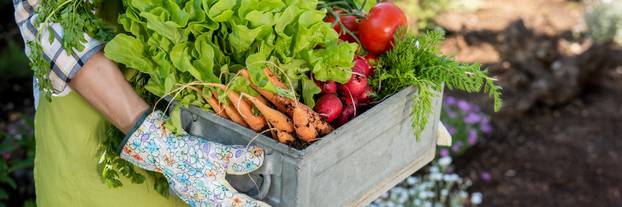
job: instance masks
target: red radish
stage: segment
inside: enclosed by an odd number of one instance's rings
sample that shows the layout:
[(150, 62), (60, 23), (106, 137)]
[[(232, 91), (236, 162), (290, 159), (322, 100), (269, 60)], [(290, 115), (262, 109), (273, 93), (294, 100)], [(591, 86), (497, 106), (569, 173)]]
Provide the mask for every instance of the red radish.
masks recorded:
[(356, 73), (360, 73), (366, 77), (369, 77), (370, 73), (372, 69), (370, 65), (366, 59), (360, 56), (356, 56), (354, 60), (354, 66), (352, 67), (352, 71)]
[(350, 96), (347, 92), (344, 94), (342, 94), (342, 96), (340, 98), (345, 105), (356, 105), (358, 102), (357, 97), (353, 96)]
[[(335, 24), (336, 19), (334, 15), (329, 14), (324, 18), (324, 22), (325, 22), (329, 23), (334, 24), (333, 29), (339, 34), (341, 34), (341, 28), (339, 24), (337, 23)], [(339, 15), (343, 13), (344, 11), (340, 9), (336, 9), (334, 12)]]
[(336, 95), (332, 94), (325, 94), (320, 97), (315, 107), (315, 111), (321, 114), (319, 115), (325, 118), (327, 122), (330, 122), (337, 118), (341, 113), (343, 108), (343, 105), (341, 101)]
[(340, 84), (339, 87), (340, 94), (343, 96), (348, 96), (357, 97), (362, 93), (364, 92), (368, 84), (367, 79), (367, 78), (361, 75), (358, 75), (353, 73), (350, 80), (344, 84)]
[[(359, 29), (359, 25), (357, 17), (353, 16), (341, 16), (340, 19), (343, 25), (351, 32), (355, 35), (356, 35)], [(350, 42), (354, 42), (356, 41), (353, 36), (349, 34), (345, 31), (341, 31), (339, 39)]]
[(329, 80), (329, 81), (324, 82), (316, 81), (316, 85), (321, 88), (321, 94), (333, 94), (337, 93), (337, 83), (334, 81)]
[[(357, 34), (359, 26), (358, 18), (355, 16), (340, 16), (340, 21), (343, 26), (355, 35)], [(335, 24), (333, 28), (340, 36), (339, 39), (350, 42), (355, 42), (355, 39), (349, 34), (345, 31), (342, 31), (342, 27), (339, 23), (335, 23), (336, 19), (334, 16), (330, 15), (326, 17), (324, 21), (327, 22)], [(335, 11), (339, 14), (344, 13), (342, 12), (344, 11), (340, 10)]]
[(372, 99), (372, 98), (375, 94), (371, 87), (367, 86), (365, 92), (361, 93), (356, 99), (358, 103), (369, 103)]
[(354, 105), (346, 105), (343, 109), (340, 115), (333, 123), (336, 127), (339, 127), (343, 125), (352, 119), (356, 114), (356, 110)]

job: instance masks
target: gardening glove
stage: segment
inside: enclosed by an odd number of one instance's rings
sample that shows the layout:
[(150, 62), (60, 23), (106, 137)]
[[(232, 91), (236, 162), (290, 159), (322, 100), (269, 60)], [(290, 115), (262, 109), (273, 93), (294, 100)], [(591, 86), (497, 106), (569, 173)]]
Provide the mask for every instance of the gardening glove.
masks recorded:
[(160, 111), (152, 112), (148, 109), (139, 119), (136, 124), (128, 133), (121, 145), (121, 157), (126, 160), (144, 169), (164, 173), (172, 190), (183, 200), (192, 206), (230, 206), (261, 207), (270, 205), (256, 200), (244, 194), (238, 193), (225, 179), (226, 174), (243, 175), (255, 170), (261, 166), (263, 162), (264, 151), (260, 147), (229, 146), (207, 141), (201, 138), (189, 135), (176, 135), (164, 127), (166, 116)]

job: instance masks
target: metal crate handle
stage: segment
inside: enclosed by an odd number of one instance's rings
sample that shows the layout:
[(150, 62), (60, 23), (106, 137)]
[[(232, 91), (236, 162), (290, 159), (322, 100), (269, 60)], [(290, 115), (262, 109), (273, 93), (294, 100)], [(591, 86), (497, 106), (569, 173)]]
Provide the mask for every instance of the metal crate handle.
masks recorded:
[(280, 176), (280, 166), (276, 166), (281, 164), (281, 156), (277, 153), (267, 152), (264, 158), (264, 162), (261, 167), (252, 173), (262, 176), (263, 181), (259, 187), (258, 195), (252, 196), (258, 199), (264, 199), (267, 195), (269, 191), (272, 184), (272, 175)]
[[(189, 133), (203, 138), (207, 140), (224, 144), (236, 144), (234, 143), (225, 143), (232, 139), (220, 139), (210, 136), (204, 136), (212, 132), (223, 130), (223, 132), (228, 124), (231, 127), (241, 127), (234, 123), (212, 114), (207, 113), (201, 116), (205, 122), (199, 122), (199, 112), (195, 111), (201, 109), (193, 109), (190, 107), (182, 110), (181, 120), (183, 129)], [(232, 186), (252, 186), (253, 191), (247, 192), (236, 189), (237, 191), (245, 193), (254, 198), (262, 200), (268, 195), (272, 182), (272, 175), (280, 176), (281, 172), (282, 158), (279, 153), (274, 153), (269, 147), (261, 146), (264, 148), (265, 152), (264, 162), (260, 168), (250, 173), (252, 176), (262, 176), (262, 183), (258, 186), (254, 181), (241, 179), (233, 180)], [(205, 126), (206, 123), (212, 126)], [(248, 174), (243, 176), (248, 177)], [(173, 105), (177, 103), (174, 101)]]
[(266, 175), (260, 174), (264, 179), (261, 185), (259, 192), (256, 196), (257, 199), (263, 200), (267, 195), (270, 189), (271, 183), (271, 177), (270, 175)]

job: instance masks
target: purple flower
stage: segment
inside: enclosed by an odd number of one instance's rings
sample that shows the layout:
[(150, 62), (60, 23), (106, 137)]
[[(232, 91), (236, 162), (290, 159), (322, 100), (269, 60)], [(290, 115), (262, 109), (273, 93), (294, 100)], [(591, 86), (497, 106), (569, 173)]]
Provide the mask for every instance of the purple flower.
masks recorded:
[(11, 158), (11, 153), (9, 152), (3, 152), (2, 155), (3, 159), (6, 160), (10, 160)]
[(452, 134), (452, 136), (455, 135), (456, 131), (457, 131), (455, 127), (451, 126), (447, 126), (447, 129), (451, 136)]
[(456, 99), (454, 97), (450, 96), (446, 96), (445, 99), (446, 106), (447, 105), (454, 105), (456, 103)]
[(449, 156), (449, 150), (445, 148), (441, 148), (443, 149), (440, 149), (439, 153), (441, 157), (445, 157)]
[(492, 127), (488, 118), (487, 117), (483, 117), (480, 123), (480, 129), (483, 133), (487, 134), (492, 132)]
[(456, 141), (452, 146), (452, 148), (451, 146), (453, 152), (459, 152), (461, 150), (463, 142), (462, 144), (462, 141)]
[(472, 145), (476, 144), (477, 142), (478, 137), (477, 136), (477, 131), (473, 129), (470, 129), (468, 133), (468, 137), (467, 139), (469, 144)]
[(479, 114), (475, 113), (468, 113), (467, 116), (463, 117), (465, 118), (463, 119), (466, 124), (473, 124), (479, 122), (482, 118)]
[(483, 181), (488, 182), (490, 182), (492, 180), (492, 176), (488, 171), (484, 171), (480, 173), (480, 177)]
[(492, 132), (492, 128), (490, 124), (491, 123), (484, 123), (486, 124), (481, 124), (480, 128), (482, 132), (483, 132), (487, 134)]
[(459, 100), (457, 103), (459, 109), (461, 109), (461, 110), (466, 112), (470, 111), (472, 107), (469, 103), (464, 100)]

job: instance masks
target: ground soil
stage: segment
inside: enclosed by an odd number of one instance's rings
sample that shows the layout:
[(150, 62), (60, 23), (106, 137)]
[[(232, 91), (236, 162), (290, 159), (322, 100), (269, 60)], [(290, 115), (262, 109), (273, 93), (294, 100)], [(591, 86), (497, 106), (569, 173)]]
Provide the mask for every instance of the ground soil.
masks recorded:
[[(622, 206), (622, 125), (622, 65), (610, 64), (611, 60), (603, 64), (585, 80), (573, 86), (573, 90), (579, 90), (562, 101), (552, 103), (536, 100), (519, 112), (494, 114), (495, 131), (489, 140), (471, 149), (456, 162), (460, 173), (476, 181), (472, 190), (484, 192), (484, 206)], [(483, 63), (499, 76), (501, 84), (508, 87), (509, 92), (505, 96), (509, 99), (533, 92), (513, 89), (511, 71), (522, 70), (520, 65), (510, 61), (513, 54), (505, 49), (513, 40), (503, 39), (517, 22), (527, 28), (528, 34), (523, 34), (537, 42), (545, 39), (544, 43), (551, 43), (560, 55), (553, 57), (569, 59), (580, 56), (591, 43), (580, 37), (584, 27), (581, 21), (583, 6), (573, 1), (549, 0), (490, 0), (483, 3), (479, 10), (446, 13), (435, 20), (450, 32), (443, 49), (444, 53), (453, 54), (460, 60)], [(468, 96), (475, 102), (489, 105), (486, 98)], [(481, 179), (481, 172), (489, 172), (493, 178), (488, 181)], [(519, 107), (512, 101), (505, 106)], [(543, 65), (554, 67), (552, 63)]]

